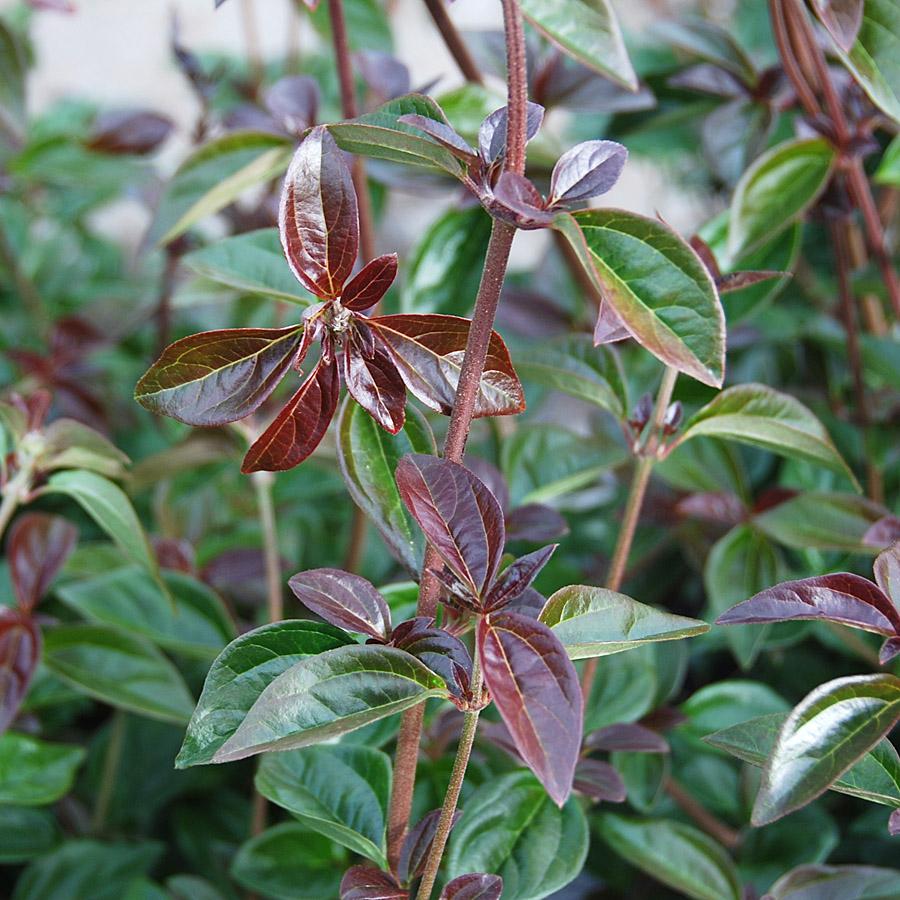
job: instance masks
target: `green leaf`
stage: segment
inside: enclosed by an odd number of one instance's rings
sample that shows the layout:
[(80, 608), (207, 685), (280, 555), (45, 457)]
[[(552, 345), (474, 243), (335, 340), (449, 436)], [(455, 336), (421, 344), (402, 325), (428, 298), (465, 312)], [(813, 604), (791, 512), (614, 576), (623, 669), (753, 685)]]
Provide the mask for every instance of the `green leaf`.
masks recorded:
[(841, 550), (859, 553), (876, 553), (882, 548), (868, 547), (863, 542), (863, 537), (870, 526), (887, 514), (884, 508), (865, 498), (850, 494), (819, 492), (807, 492), (794, 497), (753, 517), (753, 522), (759, 530), (783, 545), (798, 549)]
[(179, 572), (163, 571), (163, 579), (174, 602), (174, 609), (166, 596), (142, 570), (130, 567), (112, 570), (84, 580), (68, 582), (58, 587), (56, 594), (67, 605), (87, 618), (147, 638), (164, 648), (209, 661), (216, 656), (234, 635), (234, 630), (219, 596), (200, 581)]
[(742, 890), (737, 871), (730, 857), (720, 845), (692, 826), (672, 820), (660, 819), (634, 819), (608, 813), (600, 816), (595, 823), (598, 833), (618, 854), (653, 878), (696, 900), (741, 900)]
[(72, 786), (78, 769), (84, 760), (86, 754), (82, 747), (48, 742), (23, 734), (9, 731), (0, 738), (0, 805), (39, 806), (52, 803), (68, 793)]
[[(710, 618), (714, 620), (728, 609), (776, 583), (778, 579), (779, 559), (770, 542), (750, 525), (741, 525), (732, 529), (715, 544), (707, 557), (703, 576)], [(732, 653), (742, 670), (747, 671), (755, 660), (768, 632), (768, 626), (741, 625), (725, 629), (724, 636)]]
[(346, 854), (327, 837), (296, 823), (285, 823), (268, 829), (242, 845), (233, 859), (230, 875), (243, 886), (278, 900), (331, 900), (338, 896), (340, 883), (346, 864)]
[(73, 419), (61, 418), (55, 420), (43, 430), (47, 442), (37, 465), (44, 471), (55, 469), (86, 469), (110, 478), (122, 478), (130, 462), (129, 458), (105, 437), (91, 428)]
[(577, 799), (572, 798), (560, 809), (556, 807), (534, 776), (528, 771), (518, 771), (489, 781), (481, 786), (467, 799), (463, 816), (452, 832), (446, 862), (448, 879), (472, 872), (488, 872), (500, 875), (503, 880), (503, 900), (538, 900), (563, 887), (579, 874), (587, 854), (588, 831), (584, 813)]
[(783, 876), (772, 886), (766, 896), (766, 900), (889, 900), (900, 895), (900, 874), (897, 870), (870, 866), (839, 866), (809, 865), (797, 868)]
[(0, 863), (5, 864), (25, 862), (48, 853), (59, 843), (61, 834), (52, 810), (38, 809), (3, 804), (0, 808)]
[(214, 662), (207, 676), (197, 707), (192, 716), (183, 745), (175, 761), (176, 767), (181, 768), (210, 762), (218, 749), (232, 736), (262, 692), (273, 680), (302, 659), (345, 645), (356, 645), (351, 636), (331, 625), (304, 620), (273, 623), (246, 633), (230, 643)]
[(595, 347), (588, 335), (571, 335), (564, 338), (541, 344), (518, 356), (513, 364), (520, 377), (533, 380), (547, 387), (567, 393), (607, 410), (620, 420), (623, 416), (627, 405), (627, 396), (621, 364), (615, 351), (607, 346)]
[(688, 421), (678, 442), (686, 441), (698, 435), (713, 436), (760, 448), (784, 456), (814, 463), (846, 476), (858, 487), (855, 477), (838, 452), (821, 422), (808, 408), (794, 398), (761, 384), (747, 383), (725, 389)]
[(549, 40), (582, 64), (609, 77), (626, 88), (637, 91), (638, 81), (628, 56), (615, 13), (608, 0), (521, 0), (523, 16)]
[(263, 756), (254, 782), (258, 791), (274, 803), (286, 809), (317, 832), (372, 860), (381, 868), (386, 868), (384, 837), (391, 785), (391, 760), (385, 753), (362, 746), (311, 747)]
[(621, 210), (603, 209), (556, 215), (553, 225), (570, 241), (592, 281), (637, 341), (662, 361), (706, 384), (720, 386), (724, 376), (725, 334), (724, 314), (709, 272), (689, 246), (664, 223)]
[(877, 183), (900, 187), (900, 134), (888, 145), (873, 176), (873, 180)]
[(12, 900), (118, 900), (122, 900), (130, 883), (146, 872), (159, 856), (162, 848), (159, 843), (147, 843), (135, 845), (107, 844), (91, 840), (73, 840), (31, 865), (20, 877), (12, 894)]
[(462, 177), (463, 167), (452, 154), (426, 136), (421, 130), (397, 121), (401, 116), (414, 114), (438, 121), (445, 125), (449, 124), (439, 106), (430, 98), (421, 94), (410, 94), (392, 100), (373, 111), (357, 118), (327, 126), (340, 148), (348, 152), (413, 165), (442, 169), (457, 177)]
[(830, 178), (836, 157), (834, 148), (823, 138), (793, 139), (780, 144), (758, 157), (742, 176), (736, 187), (731, 206), (728, 237), (728, 254), (734, 260), (752, 252), (774, 237), (803, 215), (821, 194)]
[(433, 312), (464, 316), (469, 314), (477, 293), (491, 229), (491, 219), (479, 205), (462, 210), (451, 209), (438, 218), (427, 230), (414, 248), (412, 256), (404, 270), (404, 279), (400, 295), (400, 304), (402, 312), (429, 313)]
[(739, 724), (749, 715), (781, 714), (782, 718), (790, 709), (789, 704), (768, 685), (745, 679), (720, 681), (706, 685), (698, 690), (681, 705), (681, 711), (689, 718), (681, 730), (701, 739), (711, 731)]
[[(889, 740), (885, 737), (830, 785), (831, 790), (862, 798), (872, 802), (894, 808), (900, 808), (900, 757)], [(775, 713), (754, 718), (717, 731), (702, 738), (706, 743), (754, 766), (762, 767), (771, 753), (777, 736), (787, 717), (786, 713)]]
[(26, 124), (25, 93), (25, 83), (28, 64), (28, 57), (26, 49), (19, 35), (9, 28), (4, 20), (0, 18), (0, 133), (5, 132), (14, 138), (20, 138), (24, 135)]
[(269, 296), (304, 306), (317, 301), (299, 283), (288, 266), (281, 245), (277, 228), (272, 227), (229, 237), (217, 243), (194, 251), (182, 257), (182, 262), (196, 274), (247, 293)]
[(412, 408), (408, 406), (404, 426), (395, 436), (382, 428), (357, 404), (348, 399), (343, 405), (338, 424), (338, 461), (349, 492), (354, 501), (373, 523), (392, 553), (409, 572), (417, 576), (421, 570), (425, 544), (424, 537), (401, 498), (393, 475), (401, 458), (408, 453), (437, 454), (434, 438), (425, 419)]
[(44, 639), (44, 662), (51, 671), (87, 695), (119, 708), (160, 720), (185, 723), (189, 720), (194, 702), (179, 672), (165, 656), (146, 640), (116, 629), (91, 625), (62, 625), (46, 631)]
[(860, 29), (855, 42), (849, 53), (845, 53), (835, 44), (835, 49), (874, 104), (894, 120), (900, 123), (900, 0), (866, 0)]
[(685, 16), (675, 20), (659, 20), (652, 23), (650, 30), (653, 35), (660, 37), (666, 42), (704, 62), (709, 63), (734, 75), (750, 88), (756, 84), (757, 76), (752, 62), (742, 48), (725, 28), (715, 23), (696, 16)]
[(636, 721), (653, 708), (659, 686), (653, 646), (645, 646), (628, 653), (599, 659), (595, 677), (590, 695), (585, 704), (585, 733), (613, 724)]
[(208, 142), (195, 151), (176, 171), (161, 200), (148, 236), (148, 242), (157, 246), (169, 243), (205, 217), (216, 213), (235, 200), (246, 189), (285, 173), (294, 148), (287, 138), (265, 133), (240, 132), (223, 135)]
[(538, 618), (550, 627), (564, 646), (572, 660), (608, 655), (635, 648), (646, 643), (680, 639), (701, 634), (709, 630), (709, 625), (702, 621), (668, 613), (640, 603), (620, 593), (601, 588), (579, 585), (573, 585), (561, 589), (552, 595)]
[(299, 662), (277, 677), (262, 692), (237, 730), (215, 753), (212, 762), (227, 762), (270, 750), (287, 750), (319, 743), (415, 705), (431, 697), (447, 697), (447, 689), (442, 679), (409, 654), (393, 647), (370, 645), (354, 645), (336, 648)]
[(160, 886), (145, 878), (132, 880), (122, 900), (171, 900), (171, 896)]
[(852, 765), (880, 741), (900, 719), (900, 679), (888, 674), (839, 678), (819, 686), (797, 705), (782, 724), (764, 769), (760, 789), (753, 811), (752, 822), (756, 825), (766, 824), (808, 803), (826, 790)]

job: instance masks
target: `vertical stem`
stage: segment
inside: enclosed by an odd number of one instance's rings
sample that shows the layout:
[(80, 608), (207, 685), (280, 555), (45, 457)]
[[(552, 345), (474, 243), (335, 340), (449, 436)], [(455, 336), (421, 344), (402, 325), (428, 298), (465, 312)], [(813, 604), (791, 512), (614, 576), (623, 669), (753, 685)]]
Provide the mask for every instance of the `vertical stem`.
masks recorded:
[(368, 518), (359, 507), (354, 506), (354, 510), (349, 544), (343, 562), (343, 569), (352, 573), (356, 573), (360, 566), (363, 557), (368, 529)]
[(264, 69), (257, 25), (253, 7), (253, 0), (241, 0), (240, 4), (242, 23), (242, 28), (247, 52), (248, 62), (255, 88), (258, 89), (264, 80)]
[(281, 578), (281, 566), (278, 545), (277, 524), (273, 498), (274, 472), (255, 472), (251, 475), (255, 489), (263, 543), (264, 563), (266, 576), (268, 621), (273, 623), (283, 620), (283, 600)]
[(446, 9), (445, 0), (424, 0), (426, 6), (443, 39), (446, 46), (464, 77), (469, 83), (483, 84), (483, 79), (477, 65), (455, 27)]
[(523, 20), (518, 0), (502, 0), (506, 46), (508, 82), (508, 125), (506, 163), (507, 170), (524, 175), (526, 150), (527, 79), (526, 50)]
[(109, 812), (121, 763), (124, 746), (126, 721), (125, 714), (120, 710), (116, 709), (113, 713), (105, 757), (103, 771), (96, 802), (91, 820), (91, 832), (95, 835), (100, 835), (104, 830)]
[[(610, 590), (618, 591), (622, 583), (650, 477), (660, 443), (666, 414), (678, 374), (677, 369), (666, 367), (657, 395), (653, 418), (649, 424), (647, 436), (634, 472), (623, 517), (605, 586)], [(590, 658), (582, 669), (582, 691), (586, 702), (589, 697), (596, 673), (597, 658)]]
[(769, 0), (769, 9), (773, 32), (777, 48), (789, 80), (796, 90), (802, 106), (808, 115), (815, 116), (819, 113), (819, 106), (797, 62), (790, 39), (790, 35), (786, 24), (782, 0)]

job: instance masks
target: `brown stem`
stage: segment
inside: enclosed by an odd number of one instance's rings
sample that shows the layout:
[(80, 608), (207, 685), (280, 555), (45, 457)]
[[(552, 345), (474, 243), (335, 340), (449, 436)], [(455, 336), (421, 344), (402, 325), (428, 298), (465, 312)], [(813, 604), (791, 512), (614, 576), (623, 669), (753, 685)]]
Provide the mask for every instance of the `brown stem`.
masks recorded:
[(358, 571), (363, 557), (368, 530), (368, 518), (360, 507), (354, 506), (354, 513), (352, 522), (350, 539), (342, 567), (346, 571), (353, 573)]
[(507, 170), (524, 175), (526, 152), (527, 79), (526, 50), (523, 20), (518, 0), (502, 0), (505, 31), (508, 81), (508, 127), (506, 161)]
[(784, 6), (782, 0), (768, 0), (774, 38), (787, 76), (797, 92), (801, 104), (808, 115), (817, 116), (820, 111), (819, 105), (806, 79), (797, 62), (791, 39), (791, 35), (786, 23)]
[(478, 67), (458, 32), (446, 9), (445, 0), (423, 0), (447, 48), (464, 77), (469, 83), (483, 84), (483, 78)]
[(687, 814), (691, 818), (712, 837), (728, 849), (733, 850), (737, 848), (741, 841), (740, 833), (721, 821), (701, 804), (683, 788), (680, 784), (670, 777), (665, 783), (665, 790)]

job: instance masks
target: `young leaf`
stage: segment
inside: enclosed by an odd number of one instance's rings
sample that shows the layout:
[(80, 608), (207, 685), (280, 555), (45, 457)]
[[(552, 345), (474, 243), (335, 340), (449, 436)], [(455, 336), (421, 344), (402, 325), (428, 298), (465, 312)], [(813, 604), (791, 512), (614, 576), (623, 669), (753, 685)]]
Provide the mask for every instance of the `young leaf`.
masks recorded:
[(798, 704), (783, 723), (763, 772), (762, 782), (754, 807), (752, 821), (754, 825), (763, 825), (803, 806), (825, 791), (851, 766), (883, 738), (900, 719), (900, 679), (886, 673), (868, 676), (854, 676), (836, 679), (819, 686)]
[[(414, 879), (422, 874), (433, 844), (442, 809), (437, 809), (428, 813), (410, 829), (403, 841), (398, 859), (397, 872), (401, 884), (407, 885)], [(458, 809), (454, 814), (451, 824), (451, 830), (457, 823), (462, 813)]]
[(520, 754), (544, 786), (555, 803), (562, 808), (571, 791), (574, 770), (579, 755), (583, 713), (582, 697), (577, 674), (564, 648), (546, 625), (517, 613), (504, 612), (478, 620), (477, 645), (486, 684)]
[(443, 681), (412, 656), (396, 648), (367, 645), (355, 645), (333, 649), (301, 661), (277, 677), (262, 692), (237, 730), (215, 753), (212, 762), (227, 762), (270, 750), (286, 750), (319, 743), (415, 705), (431, 697), (446, 697), (447, 691)]
[(863, 20), (864, 0), (813, 0), (812, 6), (816, 14), (837, 45), (845, 52), (850, 52), (855, 42)]
[(636, 339), (662, 361), (706, 384), (720, 386), (724, 375), (725, 332), (724, 315), (709, 272), (686, 242), (661, 222), (619, 210), (590, 210), (574, 214), (558, 213), (553, 224), (572, 244), (583, 266), (608, 305)]
[(391, 356), (380, 347), (376, 346), (370, 358), (366, 356), (356, 339), (358, 332), (355, 328), (343, 355), (344, 380), (349, 393), (376, 421), (385, 430), (395, 435), (402, 427), (405, 419), (405, 409), (407, 394), (405, 385)]
[(297, 148), (285, 177), (279, 213), (279, 226), (283, 248), (289, 264), (299, 282), (312, 293), (324, 299), (335, 298), (340, 294), (356, 263), (359, 240), (359, 225), (356, 195), (349, 169), (331, 134), (324, 127), (320, 126), (313, 129)]
[(99, 114), (94, 122), (91, 133), (87, 139), (86, 145), (89, 149), (108, 154), (147, 154), (155, 150), (171, 133), (173, 124), (171, 120), (154, 112), (143, 110), (124, 110)]
[(13, 610), (0, 606), (0, 736), (4, 733), (15, 718), (25, 698), (41, 657), (41, 633), (33, 622)]
[(426, 133), (432, 139), (445, 148), (455, 157), (466, 164), (473, 167), (478, 166), (481, 160), (475, 150), (447, 123), (418, 114), (406, 114), (399, 117), (398, 122), (405, 125), (411, 126)]
[(774, 237), (805, 213), (824, 190), (830, 178), (836, 159), (835, 149), (824, 138), (791, 139), (774, 147), (756, 159), (739, 180), (732, 200), (728, 233), (728, 254), (734, 261), (752, 252)]
[(396, 253), (383, 255), (369, 262), (344, 288), (341, 298), (341, 302), (344, 307), (357, 311), (363, 311), (374, 305), (382, 298), (393, 282), (396, 277), (398, 263)]
[(444, 630), (433, 626), (433, 620), (423, 617), (415, 617), (398, 625), (393, 634), (392, 645), (404, 650), (423, 662), (428, 668), (442, 677), (453, 696), (460, 698), (470, 694), (469, 688), (472, 672), (472, 661), (466, 646), (461, 640)]
[(316, 614), (340, 628), (384, 641), (390, 639), (391, 625), (390, 610), (384, 597), (365, 578), (343, 571), (325, 568), (305, 571), (294, 575), (287, 583), (300, 601)]
[(686, 16), (673, 21), (654, 21), (650, 28), (651, 33), (677, 48), (696, 57), (700, 60), (731, 73), (747, 86), (754, 86), (757, 80), (753, 64), (743, 49), (723, 26), (696, 16)]
[(301, 660), (338, 647), (356, 644), (349, 635), (331, 625), (306, 621), (286, 621), (264, 626), (240, 636), (226, 647), (210, 668), (199, 700), (188, 727), (184, 743), (175, 762), (177, 769), (210, 762), (223, 743), (233, 735), (263, 690), (277, 677)]
[(618, 180), (627, 159), (627, 149), (615, 141), (593, 140), (578, 144), (560, 157), (553, 169), (548, 204), (585, 201), (608, 192)]
[[(897, 613), (895, 604), (900, 600), (900, 544), (895, 543), (880, 553), (874, 564), (874, 574), (876, 583), (891, 601), (891, 614), (900, 617), (900, 613)], [(900, 631), (900, 627), (894, 630)]]
[[(368, 323), (391, 350), (399, 372), (410, 392), (426, 405), (446, 415), (450, 414), (455, 401), (461, 366), (470, 327), (469, 320), (443, 315), (395, 315), (369, 319)], [(496, 332), (492, 332), (485, 366), (475, 406), (475, 417), (517, 414), (525, 409), (524, 396), (504, 342)]]
[(439, 900), (500, 900), (503, 889), (503, 879), (497, 875), (471, 873), (456, 877), (448, 882), (441, 891)]
[(343, 877), (340, 887), (340, 900), (408, 900), (409, 895), (408, 891), (400, 887), (391, 875), (371, 867), (357, 865), (349, 868)]
[(336, 365), (327, 365), (321, 360), (300, 388), (266, 430), (249, 449), (242, 463), (241, 471), (245, 473), (262, 470), (281, 471), (291, 469), (307, 458), (321, 442), (335, 413), (339, 398), (340, 384)]
[(728, 439), (774, 452), (785, 456), (815, 463), (847, 476), (856, 485), (855, 477), (841, 457), (821, 422), (808, 408), (792, 397), (761, 384), (747, 383), (726, 389), (700, 410), (688, 421), (679, 441), (684, 441), (698, 435), (708, 435)]
[(28, 615), (45, 594), (74, 549), (78, 539), (78, 529), (61, 517), (38, 513), (26, 513), (14, 522), (8, 541), (8, 554), (11, 579), (19, 610)]
[(622, 751), (634, 753), (668, 753), (670, 748), (665, 738), (648, 727), (635, 723), (621, 723), (598, 729), (586, 735), (583, 744), (585, 750)]
[(263, 403), (292, 366), (303, 336), (303, 326), (293, 326), (281, 329), (238, 329), (207, 332), (184, 338), (169, 346), (136, 385), (135, 400), (154, 413), (170, 416), (189, 425), (210, 426), (226, 424), (247, 416)]
[(609, 0), (522, 0), (522, 12), (529, 22), (550, 41), (585, 66), (609, 77), (632, 91), (638, 90), (638, 80), (627, 54), (617, 19)]
[(401, 496), (428, 539), (454, 573), (463, 580), (476, 597), (480, 597), (490, 586), (497, 572), (505, 543), (504, 519), (502, 509), (487, 487), (466, 468), (448, 460), (417, 454), (404, 456), (397, 467), (396, 480)]
[(494, 612), (506, 606), (525, 592), (549, 560), (558, 545), (553, 544), (519, 558), (509, 565), (496, 579), (484, 601), (485, 611)]
[[(508, 110), (505, 106), (496, 110), (486, 117), (479, 128), (478, 139), (480, 157), (486, 164), (491, 165), (505, 153), (507, 140), (508, 122)], [(528, 101), (526, 108), (526, 140), (531, 140), (539, 131), (544, 115), (544, 108), (539, 104)]]
[(857, 865), (830, 866), (826, 865), (804, 865), (796, 868), (779, 878), (766, 894), (763, 900), (878, 900), (900, 894), (900, 874), (894, 869)]
[(39, 806), (53, 803), (71, 790), (76, 774), (87, 753), (81, 746), (47, 742), (18, 732), (9, 732), (0, 739), (0, 805)]
[(575, 770), (573, 785), (574, 790), (584, 794), (597, 802), (606, 802), (623, 803), (626, 798), (626, 787), (622, 778), (613, 766), (608, 763), (599, 760), (587, 758), (579, 760)]
[(559, 590), (550, 597), (540, 615), (540, 621), (549, 626), (573, 660), (617, 653), (651, 642), (680, 639), (697, 635), (710, 630), (705, 622), (668, 613), (637, 602), (622, 594), (597, 587), (574, 585)]

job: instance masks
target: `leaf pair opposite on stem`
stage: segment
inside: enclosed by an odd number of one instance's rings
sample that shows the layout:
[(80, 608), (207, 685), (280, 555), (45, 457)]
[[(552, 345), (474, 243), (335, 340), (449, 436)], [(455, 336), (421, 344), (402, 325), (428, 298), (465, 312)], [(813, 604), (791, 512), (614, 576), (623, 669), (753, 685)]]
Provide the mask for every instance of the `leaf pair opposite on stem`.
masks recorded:
[[(294, 395), (246, 454), (241, 471), (286, 470), (305, 460), (319, 444), (336, 412), (342, 379), (352, 397), (385, 429), (396, 434), (404, 424), (407, 390), (428, 406), (447, 415), (452, 408), (469, 330), (468, 320), (438, 315), (403, 315), (368, 317), (363, 314), (381, 300), (397, 275), (397, 257), (390, 253), (371, 261), (352, 278), (359, 246), (359, 223), (356, 194), (347, 164), (327, 129), (315, 127), (298, 147), (288, 170), (281, 199), (279, 226), (283, 250), (296, 280), (320, 302), (306, 308), (298, 324), (281, 329), (238, 329), (209, 332), (186, 338), (170, 346), (139, 382), (135, 396), (144, 407), (192, 425), (209, 426), (228, 424), (258, 409), (292, 368), (299, 370), (313, 342), (321, 343), (321, 357)], [(493, 332), (476, 407), (475, 416), (513, 414), (525, 408), (522, 391), (503, 341)]]

